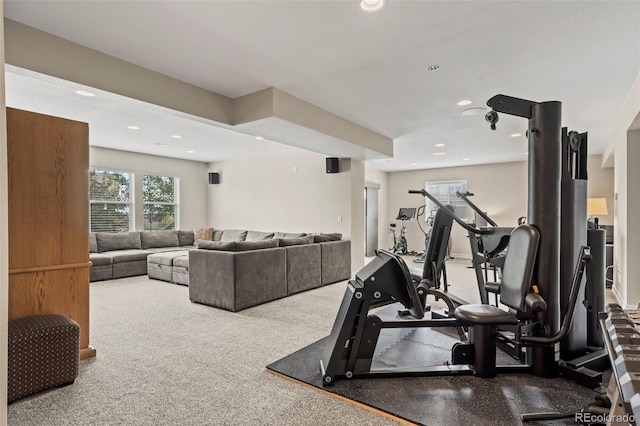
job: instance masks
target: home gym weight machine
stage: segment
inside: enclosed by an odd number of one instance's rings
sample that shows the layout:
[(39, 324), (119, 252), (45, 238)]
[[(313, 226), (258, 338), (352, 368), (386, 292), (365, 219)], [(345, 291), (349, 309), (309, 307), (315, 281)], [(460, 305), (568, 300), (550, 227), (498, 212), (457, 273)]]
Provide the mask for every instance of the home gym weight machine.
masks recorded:
[[(330, 385), (339, 377), (452, 374), (475, 374), (486, 378), (495, 374), (495, 351), (496, 327), (506, 325), (513, 328), (515, 355), (524, 356), (526, 370), (540, 377), (557, 377), (562, 365), (564, 374), (574, 379), (584, 375), (588, 379), (579, 383), (593, 385), (602, 379), (591, 368), (591, 361), (571, 363), (558, 361), (558, 354), (564, 360), (578, 354), (578, 359), (589, 355), (586, 343), (586, 310), (598, 312), (598, 296), (600, 284), (604, 293), (604, 282), (586, 283), (594, 289), (584, 291), (583, 272), (592, 254), (581, 233), (586, 222), (586, 134), (569, 133), (561, 127), (561, 103), (556, 101), (539, 103), (497, 94), (487, 103), (493, 109), (485, 117), (494, 130), (498, 112), (528, 118), (529, 161), (528, 224), (518, 226), (511, 238), (511, 247), (504, 265), (518, 271), (515, 280), (508, 280), (505, 272), (501, 301), (522, 314), (525, 322), (490, 305), (466, 305), (456, 309), (455, 317), (438, 320), (423, 320), (424, 308), (404, 262), (396, 255), (382, 251), (350, 281), (320, 364), (324, 385)], [(441, 327), (462, 325), (471, 329), (471, 342), (454, 346), (452, 350), (452, 365), (434, 369), (422, 367), (372, 372), (371, 363), (379, 330), (385, 328)], [(384, 321), (368, 312), (370, 303), (387, 294), (406, 307), (414, 317)], [(584, 303), (577, 303), (578, 294), (584, 293), (588, 296)], [(512, 290), (524, 297), (508, 300)], [(516, 367), (500, 371), (522, 370)]]

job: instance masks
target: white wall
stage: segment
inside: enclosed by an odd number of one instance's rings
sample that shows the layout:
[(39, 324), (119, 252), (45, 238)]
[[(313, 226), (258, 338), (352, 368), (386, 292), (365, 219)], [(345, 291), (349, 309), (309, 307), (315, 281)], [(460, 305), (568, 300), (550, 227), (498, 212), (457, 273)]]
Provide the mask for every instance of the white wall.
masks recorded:
[(614, 276), (613, 291), (622, 306), (635, 307), (640, 303), (640, 289), (637, 283), (637, 278), (640, 273), (640, 265), (637, 261), (640, 256), (640, 230), (637, 221), (640, 204), (640, 170), (638, 166), (640, 154), (640, 73), (639, 72), (620, 113), (606, 151), (609, 155), (604, 159), (610, 162), (612, 156), (615, 167), (614, 183), (616, 198), (615, 204), (614, 267)]
[[(485, 212), (500, 226), (516, 226), (518, 218), (527, 215), (527, 162), (514, 162), (510, 163), (493, 164), (389, 173), (388, 217), (393, 221), (400, 207), (418, 207), (424, 203), (424, 198), (406, 193), (410, 189), (425, 189), (425, 182), (457, 180), (467, 180), (468, 190), (475, 194), (470, 200)], [(600, 224), (613, 224), (613, 168), (601, 169), (601, 155), (588, 157), (588, 197), (607, 197), (610, 215), (599, 217)], [(454, 257), (471, 257), (466, 231), (455, 223), (451, 235), (451, 252)], [(424, 238), (417, 225), (416, 220), (407, 221), (407, 236), (409, 249), (420, 252), (424, 247)]]
[[(208, 223), (215, 228), (226, 229), (249, 229), (265, 231), (343, 233), (343, 238), (352, 240), (352, 268), (357, 271), (363, 262), (364, 252), (363, 236), (364, 230), (364, 202), (363, 198), (364, 182), (364, 168), (362, 162), (354, 160), (341, 160), (339, 173), (327, 174), (325, 170), (325, 156), (304, 150), (296, 150), (292, 152), (210, 163), (208, 171), (220, 173), (220, 185), (209, 185), (209, 214)], [(354, 188), (358, 188), (356, 197)]]
[[(207, 201), (208, 189), (207, 164), (202, 162), (190, 161), (102, 148), (96, 147), (90, 147), (90, 166), (128, 171), (133, 171), (135, 184), (134, 183), (135, 204), (140, 207), (143, 203), (142, 196), (142, 177), (144, 173), (151, 173), (179, 177), (179, 201), (180, 205), (179, 224), (179, 229), (190, 229), (207, 226), (207, 213), (208, 205)], [(141, 231), (144, 227), (144, 222), (142, 209), (138, 208), (135, 215), (135, 229)]]

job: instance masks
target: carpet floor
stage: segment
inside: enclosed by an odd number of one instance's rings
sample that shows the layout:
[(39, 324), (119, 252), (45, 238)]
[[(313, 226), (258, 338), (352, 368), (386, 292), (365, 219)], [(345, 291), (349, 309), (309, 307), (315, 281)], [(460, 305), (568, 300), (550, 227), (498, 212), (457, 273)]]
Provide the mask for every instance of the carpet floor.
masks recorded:
[[(97, 349), (97, 358), (80, 361), (80, 374), (73, 385), (21, 399), (8, 407), (9, 426), (111, 425), (394, 425), (397, 421), (267, 372), (265, 367), (313, 344), (329, 334), (345, 289), (344, 282), (323, 287), (235, 313), (191, 303), (188, 298), (188, 288), (150, 279), (143, 276), (91, 283), (91, 345)], [(438, 419), (445, 419), (453, 398), (470, 399), (471, 384), (457, 385), (445, 381), (436, 388), (405, 388), (415, 394), (424, 410), (440, 414)], [(447, 270), (453, 293), (474, 299), (477, 292), (473, 270), (467, 268), (469, 261), (457, 260), (448, 262)], [(528, 391), (515, 380), (502, 390), (501, 400), (509, 406)], [(386, 399), (386, 379), (362, 387), (377, 398)], [(449, 421), (425, 424), (460, 425), (460, 418), (449, 417)], [(427, 396), (436, 390), (439, 396), (435, 405)], [(311, 373), (319, 373), (315, 354)]]

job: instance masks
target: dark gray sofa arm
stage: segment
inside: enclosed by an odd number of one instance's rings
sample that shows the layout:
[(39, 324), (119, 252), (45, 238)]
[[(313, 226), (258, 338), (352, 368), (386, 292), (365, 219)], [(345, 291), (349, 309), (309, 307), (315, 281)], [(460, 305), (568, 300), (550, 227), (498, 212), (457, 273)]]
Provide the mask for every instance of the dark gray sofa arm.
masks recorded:
[(286, 251), (287, 289), (287, 295), (291, 295), (303, 291), (319, 287), (322, 285), (321, 274), (321, 249), (320, 244), (304, 244), (285, 247)]
[(189, 296), (191, 301), (225, 309), (233, 312), (280, 298), (286, 297), (285, 248), (271, 248), (239, 252), (233, 252), (199, 249), (189, 251)]
[(342, 240), (338, 241), (325, 242), (319, 243), (321, 247), (322, 285), (328, 284), (348, 279), (351, 277), (351, 245), (349, 240)]

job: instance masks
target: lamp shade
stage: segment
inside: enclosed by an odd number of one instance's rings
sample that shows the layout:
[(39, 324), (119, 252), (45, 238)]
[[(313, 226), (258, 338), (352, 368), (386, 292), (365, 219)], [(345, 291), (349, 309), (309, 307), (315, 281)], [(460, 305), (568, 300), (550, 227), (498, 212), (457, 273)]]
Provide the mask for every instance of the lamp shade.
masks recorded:
[(607, 202), (606, 198), (588, 198), (587, 203), (587, 214), (590, 216), (604, 215), (608, 215)]

